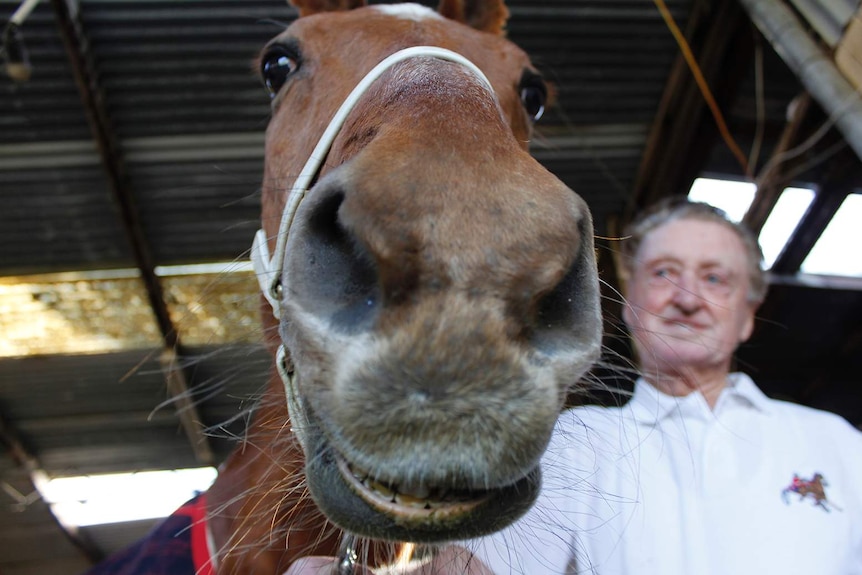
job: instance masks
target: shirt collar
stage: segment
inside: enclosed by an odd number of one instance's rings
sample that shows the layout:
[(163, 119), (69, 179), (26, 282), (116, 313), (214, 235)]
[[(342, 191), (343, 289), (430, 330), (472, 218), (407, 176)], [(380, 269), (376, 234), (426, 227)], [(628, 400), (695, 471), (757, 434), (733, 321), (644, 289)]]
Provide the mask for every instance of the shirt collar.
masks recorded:
[(639, 423), (653, 425), (674, 414), (689, 418), (712, 419), (722, 411), (739, 407), (754, 409), (768, 415), (772, 410), (769, 399), (754, 383), (748, 375), (740, 372), (728, 374), (727, 386), (723, 389), (715, 406), (715, 410), (711, 410), (701, 392), (695, 391), (685, 396), (670, 396), (660, 391), (642, 378), (637, 379), (629, 406), (635, 420)]
[[(773, 412), (773, 406), (771, 401), (757, 386), (747, 374), (740, 372), (735, 372), (728, 375), (728, 387), (722, 392), (722, 396), (726, 396), (740, 402), (740, 401), (768, 415)], [(721, 401), (722, 397), (718, 399)]]

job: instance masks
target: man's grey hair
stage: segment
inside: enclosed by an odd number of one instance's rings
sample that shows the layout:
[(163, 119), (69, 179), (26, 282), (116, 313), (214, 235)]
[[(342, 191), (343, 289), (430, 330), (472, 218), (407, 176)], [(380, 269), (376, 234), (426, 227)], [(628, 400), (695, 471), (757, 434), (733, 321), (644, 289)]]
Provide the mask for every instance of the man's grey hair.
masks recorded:
[(686, 219), (692, 219), (715, 222), (725, 226), (738, 235), (746, 250), (749, 272), (749, 286), (748, 301), (756, 305), (764, 300), (768, 287), (766, 275), (763, 269), (763, 255), (756, 237), (752, 231), (744, 225), (733, 222), (723, 210), (705, 203), (691, 201), (684, 197), (674, 196), (660, 201), (640, 214), (629, 224), (623, 232), (621, 244), (621, 271), (626, 279), (630, 278), (634, 269), (636, 256), (643, 240), (652, 231), (671, 221)]

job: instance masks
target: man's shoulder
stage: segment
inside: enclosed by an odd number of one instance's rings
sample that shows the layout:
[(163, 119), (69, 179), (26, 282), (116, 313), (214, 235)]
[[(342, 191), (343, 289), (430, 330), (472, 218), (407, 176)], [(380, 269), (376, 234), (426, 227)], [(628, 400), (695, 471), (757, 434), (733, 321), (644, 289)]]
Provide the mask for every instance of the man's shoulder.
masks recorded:
[(790, 418), (791, 417), (807, 422), (815, 422), (829, 425), (846, 426), (853, 430), (858, 432), (845, 418), (833, 412), (782, 399), (770, 399), (770, 402), (779, 416)]
[(566, 425), (570, 428), (580, 428), (585, 430), (598, 429), (605, 431), (619, 428), (631, 417), (626, 407), (591, 405), (584, 405), (571, 408), (562, 413), (558, 424)]
[(770, 402), (782, 425), (797, 426), (809, 433), (816, 433), (823, 436), (832, 437), (845, 437), (862, 445), (862, 432), (856, 428), (842, 416), (832, 412), (784, 400), (771, 399)]

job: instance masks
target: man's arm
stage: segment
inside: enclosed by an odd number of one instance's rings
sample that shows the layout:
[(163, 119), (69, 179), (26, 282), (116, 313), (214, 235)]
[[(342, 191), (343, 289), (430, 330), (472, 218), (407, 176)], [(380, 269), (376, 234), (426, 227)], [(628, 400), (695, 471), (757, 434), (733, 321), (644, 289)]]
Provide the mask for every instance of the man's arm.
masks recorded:
[[(421, 562), (415, 561), (406, 566), (388, 566), (372, 570), (366, 567), (356, 566), (355, 575), (494, 575), (492, 571), (483, 564), (467, 549), (453, 545), (446, 547), (435, 553), (430, 560)], [(332, 557), (308, 557), (296, 561), (284, 575), (338, 575), (334, 570), (338, 560)]]

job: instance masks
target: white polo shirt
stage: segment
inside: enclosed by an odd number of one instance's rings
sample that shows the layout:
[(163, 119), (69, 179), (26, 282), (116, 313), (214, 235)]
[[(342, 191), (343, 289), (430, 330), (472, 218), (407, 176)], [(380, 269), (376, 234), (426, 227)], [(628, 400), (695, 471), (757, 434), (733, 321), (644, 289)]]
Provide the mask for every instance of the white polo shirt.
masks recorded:
[[(862, 575), (862, 434), (837, 415), (767, 398), (744, 373), (730, 374), (729, 383), (711, 411), (700, 392), (683, 397), (669, 397), (640, 379), (630, 402), (622, 408), (583, 407), (562, 414), (543, 462), (543, 488), (537, 504), (522, 520), (495, 536), (472, 542), (470, 546), (497, 575), (587, 574), (618, 575)], [(804, 496), (805, 489), (816, 487), (818, 473), (825, 497)]]

